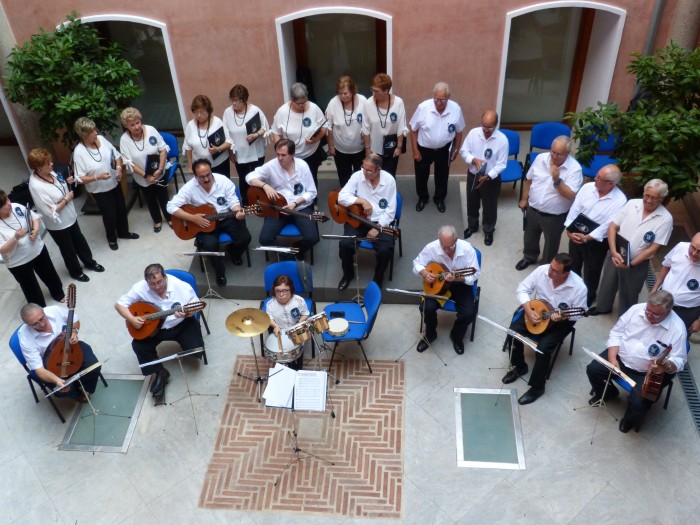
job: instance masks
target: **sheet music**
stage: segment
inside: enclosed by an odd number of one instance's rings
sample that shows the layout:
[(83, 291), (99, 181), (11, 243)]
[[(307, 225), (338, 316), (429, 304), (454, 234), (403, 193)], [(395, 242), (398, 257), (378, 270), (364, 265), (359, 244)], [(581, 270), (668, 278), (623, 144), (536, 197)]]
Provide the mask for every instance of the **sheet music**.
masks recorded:
[(266, 407), (292, 408), (294, 386), (297, 372), (280, 363), (276, 363), (274, 368), (269, 369), (267, 384), (262, 397), (264, 398)]
[(327, 377), (327, 373), (324, 369), (320, 371), (303, 370), (296, 372), (294, 388), (294, 406), (295, 410), (325, 411), (326, 405)]
[(613, 365), (608, 361), (588, 349), (583, 347), (584, 352), (600, 363), (608, 369), (626, 381), (633, 389), (636, 385), (636, 382), (628, 376), (618, 368)]

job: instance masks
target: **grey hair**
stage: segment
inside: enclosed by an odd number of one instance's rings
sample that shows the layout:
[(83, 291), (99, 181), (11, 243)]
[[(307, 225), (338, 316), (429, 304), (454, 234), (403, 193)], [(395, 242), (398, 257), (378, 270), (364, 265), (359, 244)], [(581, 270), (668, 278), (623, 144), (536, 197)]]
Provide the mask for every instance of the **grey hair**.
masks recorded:
[(604, 171), (608, 173), (610, 177), (610, 181), (616, 184), (619, 182), (622, 177), (622, 173), (617, 165), (613, 164), (609, 164), (603, 167), (598, 171)]
[(645, 184), (644, 189), (651, 188), (659, 193), (660, 198), (665, 198), (668, 194), (668, 185), (663, 181), (659, 179), (651, 179)]
[(158, 263), (154, 263), (147, 266), (144, 272), (144, 278), (146, 281), (159, 275), (166, 276), (165, 271), (162, 265)]
[(365, 157), (365, 161), (372, 163), (375, 168), (381, 169), (383, 164), (383, 158), (382, 156), (375, 153), (371, 153)]
[(20, 312), (20, 316), (23, 322), (27, 324), (27, 320), (31, 314), (37, 311), (42, 311), (42, 307), (35, 303), (29, 303), (21, 308)]
[(672, 294), (666, 291), (662, 290), (658, 290), (652, 294), (648, 298), (648, 303), (654, 306), (663, 306), (666, 312), (670, 312), (674, 305), (674, 300)]
[(290, 91), (290, 97), (292, 101), (304, 98), (308, 98), (308, 89), (306, 85), (300, 82), (297, 82), (291, 86)]
[(92, 131), (96, 129), (96, 124), (90, 119), (86, 117), (80, 117), (75, 121), (74, 125), (74, 129), (75, 133), (79, 136), (81, 140), (87, 137)]
[(563, 135), (559, 135), (561, 136), (558, 136), (553, 140), (552, 145), (556, 144), (560, 144), (564, 145), (569, 153), (571, 152), (571, 139), (567, 136)]
[(444, 225), (439, 228), (438, 235), (438, 237), (448, 234), (454, 239), (458, 238), (456, 230), (454, 226), (450, 225)]
[(439, 82), (437, 83), (436, 83), (433, 89), (433, 95), (438, 92), (443, 92), (446, 94), (447, 98), (449, 98), (451, 93), (450, 88), (448, 84), (444, 82)]

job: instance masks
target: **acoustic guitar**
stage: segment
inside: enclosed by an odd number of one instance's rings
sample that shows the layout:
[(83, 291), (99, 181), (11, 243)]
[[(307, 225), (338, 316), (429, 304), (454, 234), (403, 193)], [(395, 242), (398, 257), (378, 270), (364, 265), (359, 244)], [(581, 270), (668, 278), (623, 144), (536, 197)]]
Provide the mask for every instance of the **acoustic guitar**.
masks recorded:
[[(181, 239), (185, 240), (189, 240), (195, 237), (199, 232), (210, 232), (214, 230), (216, 226), (216, 222), (231, 217), (235, 217), (238, 211), (230, 211), (217, 213), (215, 208), (209, 204), (194, 206), (187, 204), (181, 207), (182, 210), (193, 215), (203, 214), (203, 218), (210, 222), (209, 227), (202, 227), (195, 223), (185, 219), (181, 219), (173, 215), (171, 220), (175, 234)], [(241, 208), (245, 214), (257, 214), (260, 210), (259, 206), (254, 205)]]
[(525, 322), (527, 330), (532, 334), (537, 335), (542, 333), (548, 328), (552, 313), (558, 313), (562, 319), (567, 319), (571, 317), (588, 316), (587, 309), (580, 307), (554, 308), (546, 301), (538, 300), (530, 300), (529, 305), (535, 312), (539, 314), (541, 320), (537, 323), (533, 323), (525, 316)]
[(468, 276), (473, 275), (477, 272), (476, 268), (471, 267), (449, 271), (445, 266), (438, 262), (431, 262), (424, 268), (437, 278), (434, 282), (430, 283), (425, 280), (423, 282), (423, 289), (424, 293), (429, 294), (442, 295), (443, 289), (446, 288), (447, 283), (446, 278), (448, 275), (459, 276)]
[(642, 397), (653, 402), (657, 400), (662, 389), (665, 372), (659, 373), (652, 372), (652, 367), (657, 364), (662, 366), (666, 361), (672, 349), (672, 345), (666, 345), (657, 340), (657, 342), (664, 347), (664, 349), (655, 360), (650, 363), (648, 370), (646, 374), (642, 388)]
[(270, 199), (262, 188), (251, 186), (247, 192), (248, 203), (255, 203), (259, 210), (254, 213), (261, 217), (271, 216), (279, 219), (280, 214), (300, 217), (305, 219), (325, 223), (330, 218), (321, 212), (315, 212), (308, 214), (297, 211), (284, 208), (288, 203), (284, 196), (279, 193), (276, 199)]
[(50, 344), (43, 356), (44, 367), (62, 379), (66, 378), (78, 372), (83, 362), (83, 354), (82, 349), (79, 343), (71, 344), (70, 341), (73, 329), (73, 324), (76, 301), (76, 285), (72, 283), (68, 285), (66, 296), (66, 304), (68, 308), (68, 313), (65, 331), (61, 332)]
[(328, 200), (329, 211), (334, 221), (339, 224), (348, 224), (354, 228), (359, 228), (360, 224), (364, 225), (370, 228), (378, 230), (393, 237), (397, 237), (400, 233), (398, 229), (393, 228), (389, 226), (381, 226), (372, 222), (365, 217), (362, 206), (358, 204), (354, 204), (350, 206), (344, 206), (337, 201), (341, 189), (335, 189), (329, 193)]
[(173, 308), (165, 310), (159, 310), (154, 304), (143, 301), (132, 303), (128, 308), (132, 315), (136, 317), (143, 317), (145, 321), (141, 328), (137, 328), (127, 321), (126, 322), (127, 329), (132, 337), (137, 340), (143, 340), (153, 335), (159, 331), (165, 321), (165, 318), (175, 313), (182, 312), (188, 314), (195, 313), (202, 310), (206, 307), (206, 303), (202, 301), (194, 301), (185, 305), (178, 305)]

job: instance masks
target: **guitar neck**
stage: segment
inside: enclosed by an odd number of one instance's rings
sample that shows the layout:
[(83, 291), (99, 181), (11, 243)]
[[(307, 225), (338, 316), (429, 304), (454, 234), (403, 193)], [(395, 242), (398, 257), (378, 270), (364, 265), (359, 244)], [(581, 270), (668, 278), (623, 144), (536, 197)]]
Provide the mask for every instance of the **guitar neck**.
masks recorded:
[(178, 308), (173, 308), (157, 312), (144, 316), (144, 319), (149, 320), (161, 319), (162, 318), (167, 317), (175, 313), (182, 311), (182, 307), (176, 307)]
[(292, 210), (269, 203), (267, 204), (262, 204), (271, 208), (284, 214), (301, 217), (306, 219), (313, 220), (313, 216), (311, 215), (302, 213), (298, 211)]
[(377, 229), (382, 232), (393, 236), (397, 232), (393, 228), (387, 227), (383, 227), (370, 221), (365, 218), (354, 213), (348, 209), (346, 212), (349, 216), (357, 220), (361, 223), (370, 228)]
[[(217, 221), (232, 217), (235, 217), (238, 211), (229, 210), (229, 211), (205, 215), (204, 218), (209, 221)], [(242, 207), (242, 211), (247, 214), (254, 213), (258, 210), (258, 206), (245, 206), (247, 207)]]
[(74, 308), (69, 308), (66, 324), (66, 335), (64, 345), (64, 350), (68, 349), (70, 345), (70, 339), (72, 334), (74, 319)]

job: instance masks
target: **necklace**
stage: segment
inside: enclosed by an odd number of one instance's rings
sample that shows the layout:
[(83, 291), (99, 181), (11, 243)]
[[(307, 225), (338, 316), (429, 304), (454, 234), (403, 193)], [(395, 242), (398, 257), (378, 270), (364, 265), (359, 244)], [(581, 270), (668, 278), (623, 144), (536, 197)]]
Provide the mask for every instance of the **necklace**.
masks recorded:
[(245, 108), (245, 110), (241, 119), (240, 124), (238, 121), (238, 115), (234, 108), (234, 111), (233, 109), (234, 118), (234, 122), (236, 126), (242, 127), (245, 121), (245, 118), (247, 114), (247, 110), (248, 108), (246, 103)]
[(64, 189), (62, 184), (51, 174), (51, 180), (46, 179), (38, 173), (39, 172), (34, 171), (34, 174), (45, 183), (50, 184), (60, 190), (63, 196), (67, 195), (67, 191)]
[[(300, 146), (303, 142), (303, 126), (305, 110), (305, 104), (302, 113), (300, 124), (300, 132), (299, 143), (295, 140), (294, 142), (296, 146)], [(288, 133), (289, 125), (289, 120), (292, 112), (291, 105), (290, 101), (289, 109), (286, 126), (285, 127), (285, 133), (287, 134), (287, 138), (289, 138), (289, 131)]]
[(96, 153), (95, 155), (90, 148), (83, 142), (82, 144), (88, 152), (91, 157), (95, 162), (100, 163), (102, 160), (102, 154), (99, 147), (95, 143)]
[(207, 124), (207, 128), (203, 131), (205, 131), (204, 135), (201, 135), (200, 132), (199, 124), (198, 122), (196, 123), (197, 127), (197, 134), (201, 145), (203, 149), (208, 149), (209, 145), (208, 141), (209, 129), (211, 122), (211, 118), (209, 118)]
[(144, 151), (145, 145), (145, 134), (142, 129), (141, 147), (139, 149), (139, 146), (137, 142), (133, 137), (129, 131), (129, 135), (131, 139), (138, 151)]
[[(377, 112), (381, 128), (385, 130), (386, 126), (391, 105), (391, 95), (389, 95), (387, 108), (386, 113), (382, 114), (378, 103), (375, 98), (375, 105)], [(384, 118), (382, 123), (382, 117)]]
[(14, 212), (14, 210), (12, 210), (12, 214), (17, 222), (18, 226), (19, 227), (15, 228), (11, 225), (6, 222), (4, 218), (0, 218), (5, 225), (9, 228), (15, 231), (17, 231), (22, 228), (21, 227), (21, 222)]
[(353, 120), (354, 108), (354, 96), (353, 96), (351, 108), (351, 111), (348, 113), (345, 109), (344, 103), (342, 106), (343, 108), (344, 118), (346, 126), (350, 126)]

